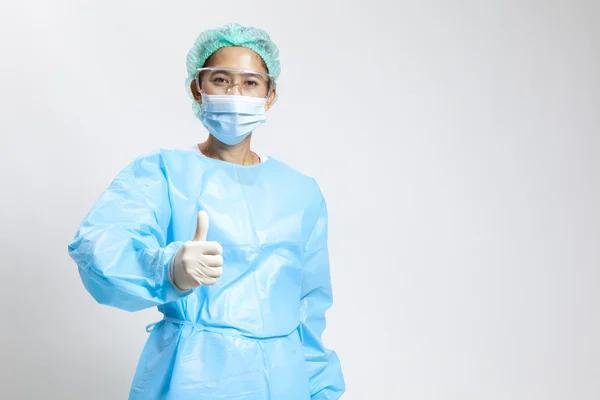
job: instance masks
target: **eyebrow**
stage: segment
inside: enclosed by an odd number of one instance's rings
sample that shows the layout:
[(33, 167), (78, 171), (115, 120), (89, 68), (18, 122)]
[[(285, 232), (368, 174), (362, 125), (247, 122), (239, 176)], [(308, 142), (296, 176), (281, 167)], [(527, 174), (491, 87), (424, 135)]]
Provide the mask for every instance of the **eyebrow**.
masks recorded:
[[(268, 79), (264, 79), (266, 78), (260, 73), (256, 72), (245, 72), (241, 74), (244, 78), (248, 78), (250, 77), (254, 78), (259, 79), (265, 82), (268, 82)], [(215, 70), (206, 71), (209, 72), (211, 76), (215, 74), (222, 74), (228, 76), (226, 77), (230, 77), (235, 74), (235, 72), (224, 69), (223, 70), (219, 69)]]

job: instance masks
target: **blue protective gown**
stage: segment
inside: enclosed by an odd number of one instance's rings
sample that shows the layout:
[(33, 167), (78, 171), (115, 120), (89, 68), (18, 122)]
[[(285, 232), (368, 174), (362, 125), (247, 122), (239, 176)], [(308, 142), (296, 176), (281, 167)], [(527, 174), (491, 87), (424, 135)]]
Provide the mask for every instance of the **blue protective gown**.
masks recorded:
[[(335, 353), (323, 347), (321, 338), (325, 325), (325, 312), (332, 304), (327, 241), (327, 212), (325, 202), (316, 182), (273, 158), (254, 166), (242, 166), (212, 159), (185, 150), (160, 150), (138, 158), (120, 172), (83, 221), (69, 247), (69, 254), (77, 264), (84, 286), (99, 303), (130, 311), (156, 306), (165, 316), (152, 330), (139, 361), (130, 392), (130, 399), (278, 400), (339, 399), (345, 387), (339, 360)], [(219, 242), (223, 248), (223, 273), (215, 285), (181, 292), (170, 282), (168, 268), (178, 248), (193, 237), (199, 210), (206, 210), (210, 220), (207, 240)]]

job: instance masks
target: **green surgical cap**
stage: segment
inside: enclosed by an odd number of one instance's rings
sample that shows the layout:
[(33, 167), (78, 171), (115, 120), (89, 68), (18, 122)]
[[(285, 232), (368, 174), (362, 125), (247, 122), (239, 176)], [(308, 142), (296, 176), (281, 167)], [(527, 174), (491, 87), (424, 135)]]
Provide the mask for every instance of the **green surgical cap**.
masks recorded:
[[(199, 35), (188, 53), (186, 65), (188, 76), (186, 80), (186, 87), (189, 95), (193, 98), (190, 88), (190, 83), (195, 79), (196, 69), (203, 67), (208, 58), (216, 51), (223, 47), (232, 46), (240, 46), (248, 48), (254, 51), (262, 58), (266, 65), (269, 74), (273, 76), (276, 81), (280, 74), (279, 50), (265, 31), (255, 28), (242, 26), (236, 23), (231, 23), (215, 29), (206, 30)], [(200, 115), (200, 106), (194, 99), (193, 106), (193, 110), (198, 118)]]

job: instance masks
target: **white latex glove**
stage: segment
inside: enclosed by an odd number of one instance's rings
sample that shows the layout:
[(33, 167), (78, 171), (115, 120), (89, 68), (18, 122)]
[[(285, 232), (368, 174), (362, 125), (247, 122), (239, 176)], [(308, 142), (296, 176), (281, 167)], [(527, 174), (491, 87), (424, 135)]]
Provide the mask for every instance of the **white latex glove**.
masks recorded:
[(184, 243), (175, 256), (171, 268), (171, 275), (174, 285), (181, 290), (184, 291), (203, 285), (214, 285), (217, 279), (222, 273), (223, 258), (222, 257), (222, 246), (217, 242), (207, 242), (206, 240), (208, 229), (208, 214), (204, 211), (200, 211), (198, 215), (196, 231), (193, 240)]

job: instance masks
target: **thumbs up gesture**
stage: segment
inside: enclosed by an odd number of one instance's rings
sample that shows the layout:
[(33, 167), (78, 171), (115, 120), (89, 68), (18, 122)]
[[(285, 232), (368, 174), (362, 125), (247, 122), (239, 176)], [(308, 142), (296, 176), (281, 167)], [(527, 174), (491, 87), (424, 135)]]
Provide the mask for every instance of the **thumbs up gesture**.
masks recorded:
[(185, 291), (203, 285), (214, 285), (217, 278), (221, 276), (223, 261), (221, 245), (217, 242), (206, 242), (209, 222), (208, 215), (205, 211), (200, 211), (197, 218), (197, 223), (196, 232), (193, 240), (184, 243), (175, 255), (172, 267), (172, 275), (173, 283), (181, 290)]

